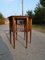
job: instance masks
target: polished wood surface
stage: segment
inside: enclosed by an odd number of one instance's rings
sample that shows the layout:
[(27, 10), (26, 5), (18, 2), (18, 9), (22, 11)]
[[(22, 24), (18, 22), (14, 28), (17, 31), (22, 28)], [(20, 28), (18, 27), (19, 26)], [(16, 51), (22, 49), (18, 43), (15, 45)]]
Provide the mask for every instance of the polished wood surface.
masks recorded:
[[(32, 18), (27, 16), (11, 16), (7, 18), (9, 19), (9, 28), (10, 29), (9, 32), (10, 32), (10, 43), (11, 43), (11, 32), (13, 32), (13, 48), (15, 48), (15, 44), (17, 39), (17, 34), (18, 34), (18, 32), (24, 32), (24, 39), (26, 41), (26, 48), (28, 47), (28, 32), (30, 32), (30, 43), (31, 43), (31, 38), (32, 38)], [(20, 30), (18, 30), (18, 27)], [(23, 21), (21, 22), (21, 21)], [(20, 28), (20, 27), (22, 27)], [(18, 21), (19, 21), (19, 22)], [(17, 23), (18, 22), (18, 23)], [(22, 23), (23, 22), (23, 23)], [(19, 23), (19, 24), (18, 23)]]

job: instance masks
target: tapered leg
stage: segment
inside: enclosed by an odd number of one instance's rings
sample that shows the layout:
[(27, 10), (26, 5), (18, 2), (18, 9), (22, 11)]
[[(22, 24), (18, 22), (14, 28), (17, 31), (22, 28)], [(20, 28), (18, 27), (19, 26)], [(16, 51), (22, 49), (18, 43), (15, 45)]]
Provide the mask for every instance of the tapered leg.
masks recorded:
[(25, 23), (24, 26), (24, 41), (26, 37), (26, 33), (25, 31), (26, 27), (25, 29)]
[(10, 40), (10, 44), (11, 42), (11, 22), (9, 20), (9, 30)]
[(15, 43), (16, 37), (15, 39), (16, 35), (16, 21), (13, 17), (13, 47), (15, 50)]
[(17, 20), (16, 22), (16, 41), (17, 39)]
[(27, 17), (26, 24), (26, 49), (28, 46), (28, 19)]
[(26, 32), (26, 49), (28, 46), (28, 32)]
[(16, 41), (17, 39), (17, 30), (16, 32)]
[(10, 44), (11, 42), (11, 28), (9, 33), (10, 35)]
[(32, 30), (30, 30), (30, 42), (31, 44), (32, 34)]
[(15, 32), (13, 32), (13, 47), (15, 50)]
[(24, 39), (25, 41), (25, 36), (26, 34), (24, 30), (24, 32)]

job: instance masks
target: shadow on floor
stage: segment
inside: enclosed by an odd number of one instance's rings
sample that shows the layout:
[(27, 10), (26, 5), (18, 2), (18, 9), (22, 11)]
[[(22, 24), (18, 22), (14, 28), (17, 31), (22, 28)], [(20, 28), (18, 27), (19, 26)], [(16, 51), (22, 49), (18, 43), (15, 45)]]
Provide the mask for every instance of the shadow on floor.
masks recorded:
[(0, 60), (13, 60), (13, 57), (7, 46), (3, 40), (1, 36), (0, 37)]

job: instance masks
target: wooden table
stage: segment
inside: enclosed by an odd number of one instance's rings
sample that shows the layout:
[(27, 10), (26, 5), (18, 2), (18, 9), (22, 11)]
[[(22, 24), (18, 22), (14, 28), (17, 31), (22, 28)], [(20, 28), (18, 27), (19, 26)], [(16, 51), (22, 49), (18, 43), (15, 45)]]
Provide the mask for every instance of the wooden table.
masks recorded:
[[(13, 48), (15, 48), (15, 45), (17, 37), (17, 32), (24, 32), (24, 38), (26, 42), (26, 49), (28, 46), (28, 32), (30, 32), (30, 43), (31, 43), (32, 31), (32, 18), (27, 16), (10, 16), (9, 18), (8, 16), (9, 22), (9, 27), (10, 31), (9, 29), (10, 35), (10, 44), (11, 42), (11, 32), (13, 32)], [(17, 30), (17, 24), (19, 26), (23, 25), (24, 29), (22, 30)], [(19, 24), (16, 22), (20, 21)], [(23, 22), (24, 23), (21, 22), (22, 20)]]

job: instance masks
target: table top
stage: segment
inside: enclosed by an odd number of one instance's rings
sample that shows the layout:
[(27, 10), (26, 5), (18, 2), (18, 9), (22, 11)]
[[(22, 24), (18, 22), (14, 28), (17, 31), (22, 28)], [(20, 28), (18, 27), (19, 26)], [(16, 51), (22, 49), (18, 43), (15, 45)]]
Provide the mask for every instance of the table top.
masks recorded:
[(31, 19), (33, 17), (25, 16), (9, 16), (8, 18), (10, 21), (13, 17), (14, 18), (17, 20), (26, 20), (27, 18)]

